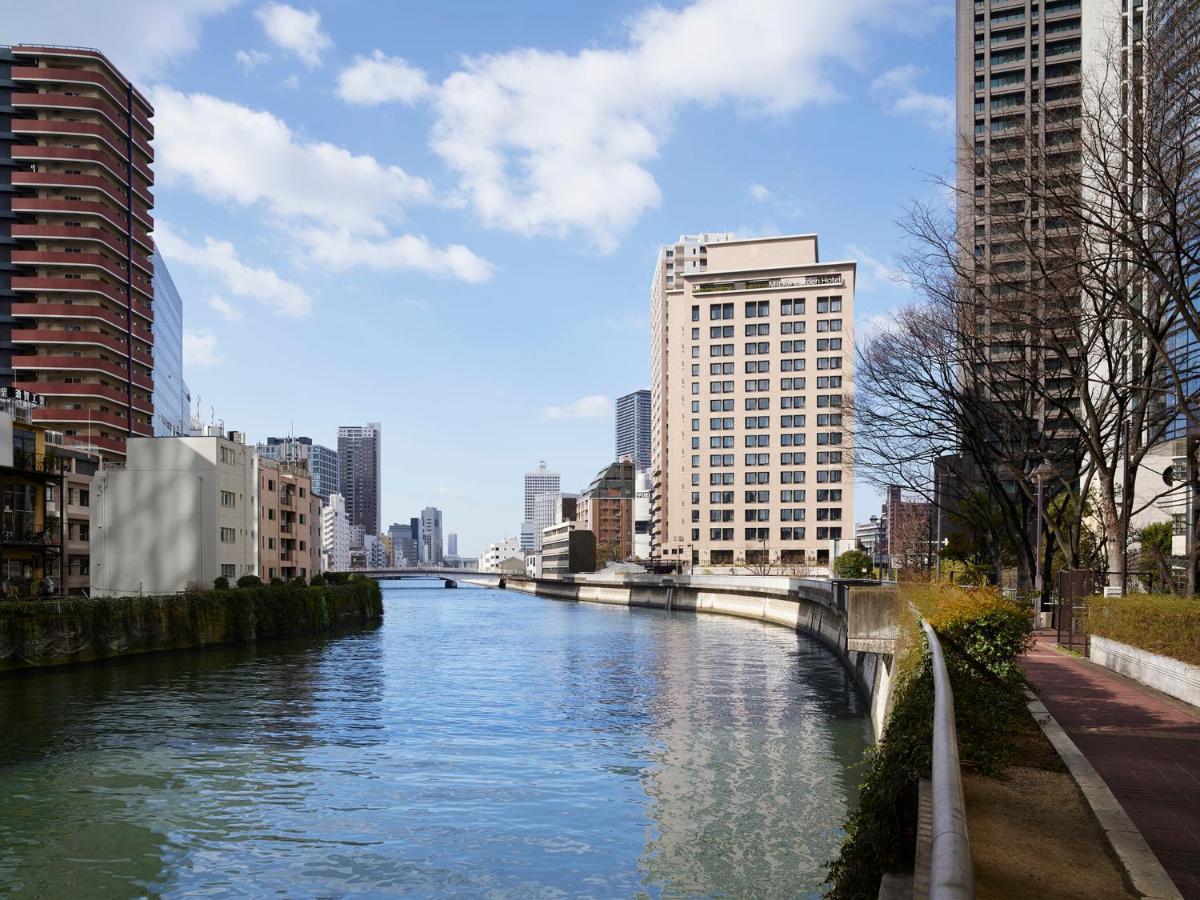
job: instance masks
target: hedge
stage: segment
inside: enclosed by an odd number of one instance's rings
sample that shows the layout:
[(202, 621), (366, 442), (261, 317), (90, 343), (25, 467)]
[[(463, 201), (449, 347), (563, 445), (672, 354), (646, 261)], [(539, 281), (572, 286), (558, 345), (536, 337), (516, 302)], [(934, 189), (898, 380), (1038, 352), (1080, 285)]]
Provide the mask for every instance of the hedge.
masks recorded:
[(1024, 714), (1022, 680), (1017, 662), (1031, 641), (1034, 619), (1032, 608), (1006, 599), (994, 588), (966, 588), (944, 584), (904, 584), (900, 591), (902, 632), (897, 652), (892, 711), (881, 740), (868, 756), (857, 807), (845, 825), (847, 836), (840, 853), (829, 869), (830, 897), (851, 900), (876, 896), (884, 873), (910, 870), (915, 855), (919, 782), (931, 775), (933, 682), (930, 658), (915, 615), (911, 615), (911, 602), (939, 633), (954, 691), (961, 765), (994, 776), (1018, 750), (1017, 725)]
[(1089, 633), (1194, 665), (1200, 665), (1200, 601), (1171, 595), (1136, 594), (1122, 597), (1094, 597), (1089, 599), (1087, 617)]
[(380, 586), (371, 579), (356, 578), (337, 586), (260, 586), (235, 589), (218, 589), (167, 596), (144, 596), (54, 600), (0, 601), (0, 671), (96, 660), (144, 652), (252, 642), (256, 640), (325, 632), (340, 627), (368, 624), (383, 617)]

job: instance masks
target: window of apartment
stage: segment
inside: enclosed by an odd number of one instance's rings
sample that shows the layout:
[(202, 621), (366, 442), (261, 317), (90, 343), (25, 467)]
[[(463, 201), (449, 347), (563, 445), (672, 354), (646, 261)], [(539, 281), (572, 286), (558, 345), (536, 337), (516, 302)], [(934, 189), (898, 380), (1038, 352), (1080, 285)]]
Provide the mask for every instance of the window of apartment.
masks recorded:
[(691, 308), (691, 321), (700, 321), (700, 307), (697, 305), (693, 305)]
[(236, 543), (236, 531), (234, 528), (224, 527), (220, 527), (220, 541), (224, 543)]
[(222, 576), (228, 579), (236, 578), (236, 566), (232, 564), (221, 564), (220, 568)]
[(236, 461), (236, 457), (233, 448), (223, 445), (219, 446), (219, 461), (224, 464), (234, 464)]
[(236, 497), (233, 492), (222, 490), (220, 494), (221, 507), (231, 508), (236, 506)]

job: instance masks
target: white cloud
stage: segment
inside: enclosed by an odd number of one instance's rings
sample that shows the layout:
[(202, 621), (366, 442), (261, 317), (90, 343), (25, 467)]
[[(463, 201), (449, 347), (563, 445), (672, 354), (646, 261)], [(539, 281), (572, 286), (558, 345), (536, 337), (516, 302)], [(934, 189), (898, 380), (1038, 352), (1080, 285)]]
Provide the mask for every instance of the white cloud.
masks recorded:
[(910, 64), (887, 70), (874, 79), (870, 89), (871, 93), (891, 114), (915, 118), (930, 129), (940, 134), (952, 134), (954, 129), (954, 102), (953, 97), (921, 92), (916, 84), (923, 71), (919, 67)]
[(161, 74), (175, 61), (197, 49), (204, 19), (226, 12), (240, 0), (59, 0), (52, 2), (13, 2), (3, 4), (4, 43), (33, 43), (49, 41), (58, 44), (99, 47), (128, 78), (138, 81)]
[(856, 293), (873, 292), (890, 288), (894, 290), (905, 291), (910, 290), (910, 285), (902, 270), (888, 261), (881, 260), (866, 249), (856, 244), (849, 244), (846, 248), (848, 258), (855, 260), (858, 263), (855, 284)]
[(281, 86), (291, 89), (298, 89), (300, 85), (299, 75), (293, 74), (281, 80)]
[(311, 227), (293, 230), (293, 234), (305, 248), (305, 259), (342, 271), (354, 267), (364, 267), (377, 271), (414, 270), (438, 277), (451, 277), (471, 283), (487, 282), (493, 274), (493, 265), (463, 245), (455, 244), (444, 247), (436, 247), (423, 236), (408, 234), (378, 239), (356, 236), (345, 230)]
[(207, 367), (216, 365), (222, 360), (217, 345), (217, 339), (213, 332), (185, 330), (183, 336), (183, 360), (186, 367)]
[(428, 95), (430, 87), (422, 70), (412, 66), (401, 57), (388, 57), (378, 49), (369, 57), (357, 56), (352, 65), (342, 71), (338, 77), (338, 93), (342, 99), (354, 104), (371, 106), (391, 102), (411, 104)]
[(865, 31), (889, 20), (885, 12), (922, 6), (915, 0), (844, 0), (835, 4), (789, 0), (699, 0), (680, 10), (654, 6), (632, 18), (625, 43), (617, 49), (589, 49), (573, 54), (526, 49), (470, 58), (437, 89), (432, 147), (457, 176), (462, 194), (486, 224), (524, 234), (585, 235), (600, 249), (611, 249), (639, 216), (659, 203), (661, 191), (647, 167), (657, 157), (678, 112), (689, 106), (732, 104), (747, 114), (778, 114), (838, 99), (837, 75), (863, 57)]
[(255, 13), (269, 39), (279, 47), (295, 54), (309, 67), (319, 67), (321, 52), (331, 46), (330, 38), (320, 30), (321, 13), (311, 9), (306, 12), (283, 3), (271, 2), (260, 7)]
[(257, 67), (270, 60), (270, 55), (264, 51), (254, 49), (250, 50), (244, 50), (238, 49), (235, 54), (235, 60), (244, 70), (248, 71)]
[(214, 295), (209, 300), (209, 306), (213, 309), (227, 321), (240, 321), (243, 317), (242, 311), (235, 307), (222, 297), (218, 295)]
[(221, 282), (230, 293), (258, 301), (280, 316), (300, 317), (310, 314), (313, 305), (312, 298), (302, 287), (281, 277), (272, 268), (254, 267), (242, 261), (231, 242), (205, 237), (202, 244), (189, 243), (162, 220), (156, 223), (154, 238), (158, 247), (168, 260), (190, 266), (205, 272)]
[(752, 183), (749, 188), (749, 195), (755, 202), (764, 202), (772, 198), (772, 193), (767, 187), (759, 183)]
[(612, 409), (612, 402), (604, 395), (589, 395), (561, 406), (548, 406), (543, 411), (543, 418), (559, 420), (564, 419), (580, 419), (601, 418), (609, 415)]

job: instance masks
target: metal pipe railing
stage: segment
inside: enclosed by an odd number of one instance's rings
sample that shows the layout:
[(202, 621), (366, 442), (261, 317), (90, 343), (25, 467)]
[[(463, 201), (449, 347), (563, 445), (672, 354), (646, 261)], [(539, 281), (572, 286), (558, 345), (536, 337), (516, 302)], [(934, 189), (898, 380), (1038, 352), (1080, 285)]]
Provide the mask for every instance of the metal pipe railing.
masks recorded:
[(922, 618), (921, 622), (930, 652), (934, 689), (932, 768), (932, 844), (929, 882), (931, 900), (972, 900), (975, 896), (973, 871), (959, 758), (953, 694), (941, 645), (934, 629)]

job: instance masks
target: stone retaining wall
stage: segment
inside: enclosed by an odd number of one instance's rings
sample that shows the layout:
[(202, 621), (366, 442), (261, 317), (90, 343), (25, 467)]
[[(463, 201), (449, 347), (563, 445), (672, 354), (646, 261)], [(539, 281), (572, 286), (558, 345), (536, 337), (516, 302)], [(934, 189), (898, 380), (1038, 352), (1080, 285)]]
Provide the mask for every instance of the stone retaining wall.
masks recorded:
[(1092, 661), (1190, 704), (1200, 708), (1200, 667), (1134, 647), (1114, 640), (1092, 635), (1090, 639), (1089, 655)]

